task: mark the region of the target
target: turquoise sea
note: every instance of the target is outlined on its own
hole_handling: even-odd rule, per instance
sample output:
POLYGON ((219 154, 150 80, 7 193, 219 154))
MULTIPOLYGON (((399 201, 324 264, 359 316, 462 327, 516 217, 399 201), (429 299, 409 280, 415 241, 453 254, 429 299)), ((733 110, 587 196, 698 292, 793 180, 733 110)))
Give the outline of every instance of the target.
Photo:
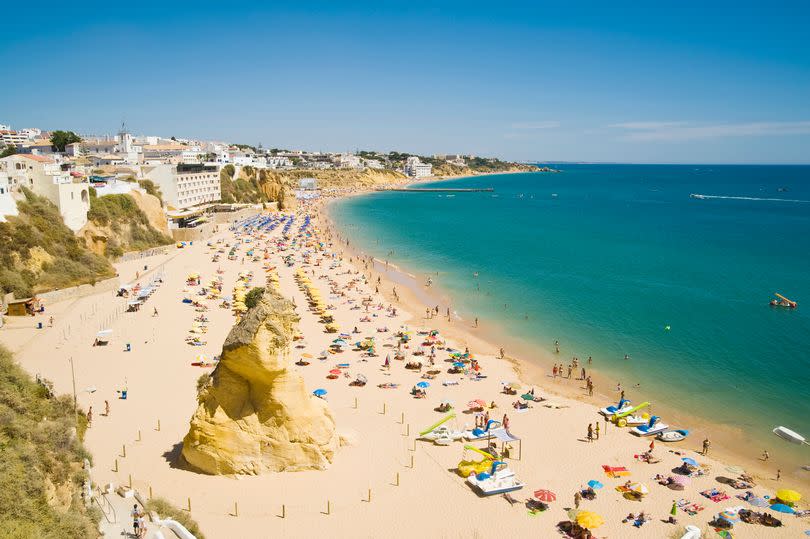
MULTIPOLYGON (((661 396, 670 407, 743 429, 765 439, 776 425, 784 425, 810 438, 810 166, 553 165, 562 172, 484 176, 439 182, 440 187, 494 187, 495 193, 376 193, 340 201, 330 210, 334 220, 365 252, 397 264, 423 280, 432 272, 435 283, 452 298, 454 308, 462 318, 496 322, 510 337, 551 350, 556 339, 562 344, 561 359, 594 357, 594 366, 630 388, 637 383, 661 396), (799 303, 798 309, 772 308, 768 304, 776 291, 799 303), (691 193, 731 198, 690 198, 691 193)), ((810 447, 791 449, 806 464, 810 463, 810 447)), ((774 438, 771 452, 786 444, 774 438)))

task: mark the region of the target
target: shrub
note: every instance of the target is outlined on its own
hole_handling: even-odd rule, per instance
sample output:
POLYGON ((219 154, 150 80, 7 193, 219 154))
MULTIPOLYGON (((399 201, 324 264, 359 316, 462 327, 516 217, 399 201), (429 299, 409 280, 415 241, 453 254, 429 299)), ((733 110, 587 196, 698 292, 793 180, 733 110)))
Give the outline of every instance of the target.
POLYGON ((253 287, 245 296, 245 305, 250 309, 254 307, 258 304, 262 297, 265 290, 263 287, 253 287))
POLYGON ((162 498, 157 497, 151 499, 146 502, 145 507, 146 511, 155 511, 161 519, 170 518, 180 523, 190 532, 199 539, 205 539, 197 524, 188 513, 175 507, 168 501, 162 498))
POLYGON ((78 471, 84 458, 89 457, 77 434, 77 423, 73 411, 72 398, 48 398, 49 392, 41 385, 33 381, 14 361, 10 353, 0 346, 0 455, 4 470, 0 474, 0 537, 65 539, 79 537, 95 537, 98 518, 96 513, 86 511, 79 495, 81 484, 85 477, 84 473, 78 471), (69 510, 65 512, 53 507, 47 502, 52 485, 68 485, 73 495, 69 510))

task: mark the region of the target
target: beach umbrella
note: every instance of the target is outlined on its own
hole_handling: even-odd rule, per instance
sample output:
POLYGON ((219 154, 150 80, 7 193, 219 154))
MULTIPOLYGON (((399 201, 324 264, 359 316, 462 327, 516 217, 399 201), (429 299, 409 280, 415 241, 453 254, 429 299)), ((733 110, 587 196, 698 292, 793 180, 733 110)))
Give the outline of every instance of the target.
POLYGON ((523 400, 530 401, 534 401, 535 396, 529 393, 525 393, 527 394, 520 395, 523 400))
POLYGON ((454 362, 452 365, 455 367, 463 367, 466 365, 462 362, 454 362))
POLYGON ((795 513, 795 510, 789 506, 784 504, 774 504, 770 506, 770 510, 776 511, 782 513, 790 514, 795 513))
POLYGON ((342 371, 341 370, 336 368, 329 371, 329 374, 337 375, 341 374, 342 371))
POLYGON ((420 382, 415 385, 420 388, 427 388, 431 385, 428 382, 424 381, 420 382))
POLYGON ((671 508, 670 513, 672 516, 676 516, 677 514, 677 502, 675 501, 674 500, 671 508))
POLYGON ((534 492, 534 497, 538 500, 542 502, 551 502, 556 501, 556 494, 549 490, 541 489, 534 492))
POLYGON ((602 516, 590 511, 580 511, 576 516, 576 520, 579 525, 590 530, 590 529, 594 529, 604 524, 604 519, 602 516))
POLYGON ((628 489, 631 491, 641 495, 645 495, 649 493, 649 489, 644 483, 635 482, 628 485, 628 489))
POLYGON ((313 391, 313 395, 319 397, 323 396, 327 394, 327 390, 323 389, 317 389, 313 391))
POLYGON ((347 344, 345 340, 341 338, 340 338, 333 340, 332 343, 339 346, 344 346, 347 344))
POLYGON ((356 377, 356 380, 361 381, 359 382, 365 383, 367 382, 367 378, 366 376, 362 374, 358 374, 356 377))
POLYGON ((603 488, 604 485, 600 482, 596 480, 591 480, 587 483, 590 488, 597 490, 603 488))
POLYGON ((308 353, 301 354, 303 358, 311 359, 313 358, 312 354, 308 353))
POLYGON ((203 363, 207 362, 208 358, 205 354, 200 354, 195 357, 195 362, 203 363))
POLYGON ((486 407, 487 403, 480 399, 476 399, 476 400, 471 401, 468 403, 468 407, 471 408, 482 408, 486 407))
POLYGON ((681 460, 686 464, 690 466, 698 466, 698 464, 694 459, 687 457, 683 457, 681 460))
POLYGON ((793 504, 801 500, 801 494, 796 491, 789 489, 781 489, 776 492, 776 498, 788 504, 793 504))

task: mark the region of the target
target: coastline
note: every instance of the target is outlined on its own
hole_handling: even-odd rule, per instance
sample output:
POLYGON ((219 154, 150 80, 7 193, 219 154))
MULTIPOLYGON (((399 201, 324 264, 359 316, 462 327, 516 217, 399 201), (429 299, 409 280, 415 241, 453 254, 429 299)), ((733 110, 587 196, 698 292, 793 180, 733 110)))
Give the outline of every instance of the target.
MULTIPOLYGON (((476 328, 453 308, 454 320, 450 324, 442 315, 429 320, 430 327, 435 327, 455 341, 469 345, 471 349, 496 357, 501 346, 508 350, 504 361, 509 362, 519 379, 528 385, 534 385, 550 393, 578 401, 593 407, 594 418, 599 407, 619 400, 619 392, 608 390, 616 384, 616 377, 597 366, 588 369, 596 387, 593 397, 589 397, 581 380, 553 380, 549 373, 553 363, 570 363, 570 354, 564 351, 576 349, 576 343, 564 343, 560 354, 513 336, 496 322, 486 321, 486 327, 476 328)), ((775 488, 781 484, 775 481, 776 470, 781 470, 782 479, 803 488, 810 488, 810 474, 792 459, 774 457, 773 444, 767 444, 769 436, 775 443, 786 443, 769 433, 758 436, 742 428, 711 421, 710 418, 684 412, 666 401, 656 399, 656 387, 633 388, 630 396, 637 402, 654 401, 655 414, 666 417, 670 424, 677 424, 690 431, 690 437, 678 447, 699 450, 700 441, 707 437, 712 441, 712 453, 726 464, 740 464, 759 481, 775 488), (768 447, 772 455, 766 466, 759 456, 768 447)), ((452 295, 434 283, 429 291, 409 269, 375 259, 372 276, 381 278, 380 294, 393 304, 400 305, 408 313, 424 313, 426 306, 440 305, 440 313, 444 313, 448 305, 454 305, 452 295), (391 289, 397 285, 398 298, 394 298, 391 289)), ((341 228, 330 213, 332 205, 344 198, 374 194, 369 190, 361 190, 344 196, 323 201, 321 214, 325 220, 324 227, 338 237, 349 238, 350 245, 340 242, 340 250, 353 257, 370 257, 350 236, 350 232, 341 228)), ((447 177, 416 182, 410 185, 424 184, 479 176, 447 177)), ((424 327, 425 316, 414 315, 409 322, 414 326, 424 327)))

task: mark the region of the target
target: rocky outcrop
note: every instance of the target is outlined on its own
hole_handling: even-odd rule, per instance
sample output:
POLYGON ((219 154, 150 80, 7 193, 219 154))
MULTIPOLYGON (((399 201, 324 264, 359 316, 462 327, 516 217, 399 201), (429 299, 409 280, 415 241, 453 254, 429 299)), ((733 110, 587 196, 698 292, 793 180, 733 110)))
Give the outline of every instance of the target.
POLYGON ((268 287, 261 300, 231 331, 224 344, 220 362, 212 374, 211 383, 200 390, 198 408, 190 421, 190 429, 183 441, 182 457, 195 469, 210 474, 258 474, 268 471, 293 471, 325 468, 331 461, 340 443, 333 417, 325 401, 315 397, 306 389, 302 378, 290 369, 289 349, 298 319, 292 304, 268 287))

